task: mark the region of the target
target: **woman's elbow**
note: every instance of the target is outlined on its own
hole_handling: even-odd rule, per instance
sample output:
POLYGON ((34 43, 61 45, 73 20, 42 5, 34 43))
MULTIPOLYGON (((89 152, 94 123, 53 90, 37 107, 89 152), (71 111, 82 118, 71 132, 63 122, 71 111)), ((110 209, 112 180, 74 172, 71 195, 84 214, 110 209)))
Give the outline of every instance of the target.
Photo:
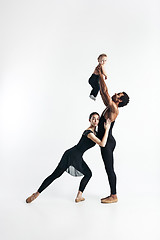
POLYGON ((100 143, 99 146, 101 147, 105 147, 105 144, 104 143, 100 143))

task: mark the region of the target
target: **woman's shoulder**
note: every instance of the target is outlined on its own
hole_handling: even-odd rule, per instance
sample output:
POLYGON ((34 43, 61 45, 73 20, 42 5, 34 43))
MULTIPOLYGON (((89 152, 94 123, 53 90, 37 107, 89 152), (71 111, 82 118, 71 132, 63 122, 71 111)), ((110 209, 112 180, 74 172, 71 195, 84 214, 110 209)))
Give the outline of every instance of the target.
POLYGON ((84 136, 86 136, 90 133, 96 134, 90 129, 86 129, 83 133, 84 136))

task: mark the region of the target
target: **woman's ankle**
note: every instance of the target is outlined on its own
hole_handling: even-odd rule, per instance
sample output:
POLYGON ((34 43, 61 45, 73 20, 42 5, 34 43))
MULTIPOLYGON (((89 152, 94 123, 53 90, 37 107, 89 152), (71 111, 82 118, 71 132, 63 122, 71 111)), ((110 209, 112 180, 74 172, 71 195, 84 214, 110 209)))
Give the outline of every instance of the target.
POLYGON ((82 192, 80 191, 79 190, 76 198, 82 198, 82 192))

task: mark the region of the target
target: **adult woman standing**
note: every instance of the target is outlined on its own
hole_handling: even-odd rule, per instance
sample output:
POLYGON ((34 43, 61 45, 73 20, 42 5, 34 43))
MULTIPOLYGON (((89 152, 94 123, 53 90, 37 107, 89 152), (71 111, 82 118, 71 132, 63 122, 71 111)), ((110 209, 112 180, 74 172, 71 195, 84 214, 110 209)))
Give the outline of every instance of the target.
POLYGON ((81 180, 78 193, 75 202, 78 202, 86 200, 82 197, 82 194, 86 186, 92 175, 92 172, 84 161, 82 157, 83 153, 90 148, 94 146, 95 146, 96 143, 102 147, 104 147, 106 143, 110 126, 110 120, 109 120, 105 123, 104 124, 105 132, 103 137, 102 140, 96 137, 96 126, 98 125, 99 121, 99 114, 96 112, 92 112, 89 117, 90 125, 83 133, 81 138, 77 145, 67 150, 63 155, 58 165, 52 174, 45 179, 37 191, 37 192, 33 193, 31 196, 26 199, 26 202, 29 203, 36 199, 42 191, 52 183, 55 179, 59 177, 66 171, 73 176, 80 176, 84 175, 84 176, 81 180))

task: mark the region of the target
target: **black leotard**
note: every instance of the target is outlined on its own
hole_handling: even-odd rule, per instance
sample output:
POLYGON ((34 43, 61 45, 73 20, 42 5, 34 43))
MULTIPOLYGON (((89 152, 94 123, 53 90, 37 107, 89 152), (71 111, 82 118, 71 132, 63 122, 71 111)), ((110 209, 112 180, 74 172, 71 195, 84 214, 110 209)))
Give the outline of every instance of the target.
POLYGON ((95 144, 92 140, 87 137, 88 134, 93 132, 90 130, 85 130, 83 133, 81 138, 77 145, 65 151, 57 167, 53 173, 48 177, 44 180, 42 184, 38 190, 39 194, 41 192, 50 184, 57 178, 59 177, 66 171, 73 176, 80 176, 84 175, 84 176, 81 181, 79 189, 82 193, 92 175, 92 172, 84 161, 82 157, 83 153, 90 148, 94 146, 95 146, 95 144))

